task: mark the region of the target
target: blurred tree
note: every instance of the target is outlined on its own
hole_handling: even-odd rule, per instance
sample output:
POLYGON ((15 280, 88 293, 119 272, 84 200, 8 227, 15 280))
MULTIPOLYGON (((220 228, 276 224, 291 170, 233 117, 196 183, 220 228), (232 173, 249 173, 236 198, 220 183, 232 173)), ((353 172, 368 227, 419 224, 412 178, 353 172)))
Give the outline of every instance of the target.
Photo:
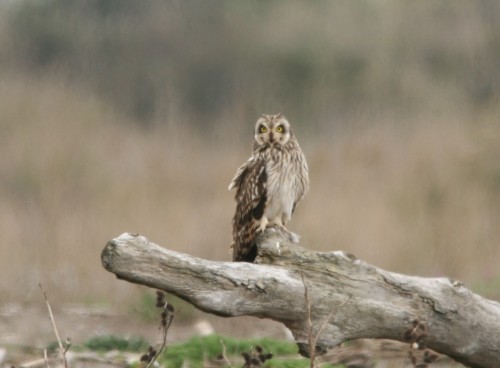
POLYGON ((463 100, 475 108, 497 101, 500 90, 500 25, 496 20, 500 14, 500 3, 488 0, 473 3, 461 1, 402 3, 397 1, 379 2, 318 2, 313 5, 294 0, 287 2, 261 2, 201 1, 177 2, 118 0, 55 0, 40 2, 24 0, 11 5, 8 10, 10 49, 2 52, 12 54, 11 65, 28 73, 56 73, 89 87, 121 111, 144 124, 163 120, 173 105, 190 121, 199 121, 200 126, 209 125, 225 112, 237 108, 253 120, 255 113, 285 111, 298 122, 343 116, 361 110, 409 113, 435 108, 447 100, 463 106, 463 100))

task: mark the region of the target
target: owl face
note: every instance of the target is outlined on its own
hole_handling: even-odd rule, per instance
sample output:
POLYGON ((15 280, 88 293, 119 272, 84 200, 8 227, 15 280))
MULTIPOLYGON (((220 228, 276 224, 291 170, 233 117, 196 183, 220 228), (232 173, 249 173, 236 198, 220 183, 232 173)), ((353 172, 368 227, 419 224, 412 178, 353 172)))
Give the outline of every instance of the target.
POLYGON ((276 144, 283 145, 288 142, 292 135, 290 124, 284 116, 280 113, 275 115, 262 115, 257 121, 255 127, 255 140, 258 145, 270 144, 271 145, 276 144))

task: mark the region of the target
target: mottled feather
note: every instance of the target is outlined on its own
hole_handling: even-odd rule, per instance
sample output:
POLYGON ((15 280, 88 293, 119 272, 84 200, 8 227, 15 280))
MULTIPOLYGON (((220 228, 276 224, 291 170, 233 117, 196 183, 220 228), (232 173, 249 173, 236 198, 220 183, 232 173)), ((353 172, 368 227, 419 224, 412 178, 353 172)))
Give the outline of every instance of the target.
POLYGON ((261 159, 251 159, 240 168, 232 182, 232 187, 237 188, 235 197, 237 204, 236 211, 233 220, 233 238, 238 247, 233 250, 233 261, 247 260, 252 250, 255 235, 258 231, 264 211, 267 198, 266 192, 267 174, 265 170, 265 162, 261 159))
POLYGON ((283 115, 263 115, 257 122, 255 128, 255 139, 253 155, 239 168, 229 186, 229 190, 236 188, 236 210, 233 220, 233 261, 253 261, 256 255, 255 248, 255 239, 259 232, 263 230, 268 223, 283 227, 290 220, 297 203, 301 200, 308 190, 309 183, 307 163, 298 143, 293 134, 289 123, 283 115))

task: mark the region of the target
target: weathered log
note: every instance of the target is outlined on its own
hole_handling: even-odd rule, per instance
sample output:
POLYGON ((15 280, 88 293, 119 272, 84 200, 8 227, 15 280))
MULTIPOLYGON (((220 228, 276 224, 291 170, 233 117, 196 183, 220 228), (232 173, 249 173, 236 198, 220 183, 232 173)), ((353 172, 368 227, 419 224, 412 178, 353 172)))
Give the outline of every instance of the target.
POLYGON ((284 234, 272 228, 265 231, 258 239, 258 255, 254 264, 210 261, 166 249, 150 242, 145 237, 133 234, 124 234, 108 242, 102 253, 102 265, 119 278, 134 283, 144 285, 171 293, 187 301, 203 311, 226 317, 247 315, 270 319, 283 323, 292 332, 302 354, 307 356, 309 352, 309 337, 318 335, 315 348, 320 353, 347 340, 363 338, 379 338, 405 341, 405 334, 416 320, 427 326, 425 345, 435 351, 446 355, 469 367, 500 367, 500 304, 473 293, 460 282, 444 278, 427 278, 403 275, 382 270, 341 251, 324 253, 311 251, 289 242, 284 234))

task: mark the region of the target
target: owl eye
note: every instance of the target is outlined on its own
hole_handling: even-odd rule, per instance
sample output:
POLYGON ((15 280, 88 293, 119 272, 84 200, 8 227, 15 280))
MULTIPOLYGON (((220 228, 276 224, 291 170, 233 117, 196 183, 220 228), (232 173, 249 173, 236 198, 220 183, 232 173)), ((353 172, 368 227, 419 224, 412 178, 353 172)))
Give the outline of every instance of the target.
POLYGON ((259 131, 261 133, 266 133, 268 131, 267 127, 263 126, 260 126, 259 131))
POLYGON ((283 125, 281 125, 277 127, 276 130, 277 133, 281 133, 285 130, 284 129, 283 125))

